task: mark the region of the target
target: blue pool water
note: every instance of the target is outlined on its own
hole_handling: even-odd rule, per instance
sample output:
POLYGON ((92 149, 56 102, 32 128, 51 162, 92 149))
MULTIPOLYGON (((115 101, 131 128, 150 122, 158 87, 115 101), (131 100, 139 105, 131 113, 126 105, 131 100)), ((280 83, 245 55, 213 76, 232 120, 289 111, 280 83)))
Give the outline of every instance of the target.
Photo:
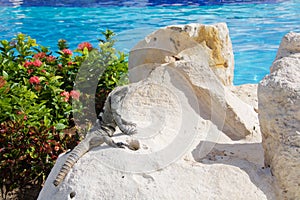
POLYGON ((187 1, 165 0, 117 0, 113 1, 103 0, 50 0, 46 1, 38 0, 0 0, 0 40, 12 38, 17 32, 22 32, 31 36, 43 45, 56 49, 57 40, 63 38, 68 40, 71 49, 75 49, 80 42, 88 41, 97 46, 97 39, 101 36, 100 32, 108 28, 117 33, 117 49, 128 52, 137 42, 156 29, 173 24, 201 23, 210 24, 221 22, 226 22, 229 28, 235 56, 235 71, 234 84, 257 83, 267 74, 276 54, 282 36, 291 31, 300 32, 300 0, 288 0, 284 1, 268 0, 255 1, 247 0, 197 0, 187 1))

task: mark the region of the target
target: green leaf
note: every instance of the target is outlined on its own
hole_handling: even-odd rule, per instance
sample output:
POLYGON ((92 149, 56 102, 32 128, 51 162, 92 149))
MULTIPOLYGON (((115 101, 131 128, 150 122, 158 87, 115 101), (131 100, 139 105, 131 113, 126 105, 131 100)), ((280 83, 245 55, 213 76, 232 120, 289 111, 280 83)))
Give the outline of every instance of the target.
POLYGON ((50 126, 51 122, 47 116, 44 116, 44 119, 43 119, 45 126, 50 126))
POLYGON ((64 77, 60 76, 55 76, 50 78, 50 82, 53 82, 59 79, 62 79, 64 77))
POLYGON ((8 45, 10 43, 6 40, 2 40, 1 43, 4 47, 8 45))
POLYGON ((42 81, 46 80, 46 78, 42 76, 41 77, 40 75, 39 80, 42 81))
POLYGON ((7 72, 3 70, 2 72, 4 77, 4 79, 6 79, 7 81, 8 77, 8 73, 7 72))
POLYGON ((61 123, 57 123, 55 127, 56 127, 57 130, 62 130, 66 128, 67 126, 61 123))

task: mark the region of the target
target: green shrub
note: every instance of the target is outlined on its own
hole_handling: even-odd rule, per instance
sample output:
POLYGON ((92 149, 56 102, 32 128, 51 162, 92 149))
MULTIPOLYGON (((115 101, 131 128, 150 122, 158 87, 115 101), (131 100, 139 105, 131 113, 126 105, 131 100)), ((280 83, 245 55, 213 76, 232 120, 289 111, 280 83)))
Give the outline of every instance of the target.
MULTIPOLYGON (((0 130, 1 134, 0 138, 1 146, 0 150, 1 158, 1 165, 0 181, 2 188, 2 193, 11 191, 15 188, 24 188, 28 185, 37 185, 41 186, 52 167, 59 154, 64 152, 67 148, 74 147, 79 139, 78 135, 64 134, 63 136, 56 131, 54 127, 48 129, 46 126, 42 125, 38 127, 26 126, 18 122, 6 121, 0 124, 0 130)), ((6 196, 5 193, 1 196, 6 196)))
POLYGON ((87 102, 96 97, 96 111, 99 113, 109 92, 119 84, 119 80, 127 74, 127 62, 124 53, 117 54, 113 47, 115 42, 112 38, 114 35, 112 31, 103 31, 104 39, 99 41, 99 49, 93 48, 89 42, 82 42, 75 51, 69 50, 66 40, 59 40, 56 56, 46 47, 36 44, 35 40, 23 34, 19 34, 10 41, 0 41, 0 138, 0 180, 1 188, 9 191, 17 187, 22 187, 27 184, 42 183, 50 171, 58 155, 78 142, 80 127, 74 125, 73 112, 83 113, 86 108, 83 102, 87 102), (76 89, 85 89, 84 85, 87 81, 85 76, 75 79, 78 72, 89 66, 100 70, 103 74, 99 77, 94 77, 96 81, 96 95, 94 90, 89 94, 76 89), (75 82, 81 86, 73 90, 75 82))
POLYGON ((126 55, 122 52, 118 52, 118 56, 117 57, 116 52, 113 47, 116 41, 112 39, 114 35, 113 31, 108 30, 102 34, 105 36, 105 40, 99 40, 100 44, 100 55, 106 55, 102 65, 105 65, 106 61, 108 64, 103 74, 99 80, 97 87, 96 96, 96 109, 97 115, 101 111, 104 105, 105 100, 109 93, 117 86, 123 85, 128 83, 128 64, 126 55))

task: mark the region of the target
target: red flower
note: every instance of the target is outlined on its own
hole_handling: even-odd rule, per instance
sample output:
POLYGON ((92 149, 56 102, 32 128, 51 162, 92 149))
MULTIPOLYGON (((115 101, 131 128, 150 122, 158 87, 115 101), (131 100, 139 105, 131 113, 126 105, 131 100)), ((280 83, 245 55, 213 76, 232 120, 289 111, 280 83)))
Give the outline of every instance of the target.
POLYGON ((75 62, 70 61, 66 64, 71 65, 75 65, 77 63, 75 62))
POLYGON ((23 118, 25 120, 27 120, 27 116, 25 114, 23 118))
POLYGON ((41 59, 46 57, 46 53, 42 52, 38 53, 33 56, 35 59, 41 59))
POLYGON ((63 49, 62 52, 67 55, 72 55, 72 51, 68 49, 63 49))
POLYGON ((18 116, 19 115, 23 114, 23 112, 21 111, 17 111, 18 116))
POLYGON ((40 82, 39 77, 35 76, 32 76, 29 80, 30 83, 33 84, 39 84, 40 82))
POLYGON ((31 66, 39 67, 43 64, 40 60, 36 59, 38 60, 33 61, 35 62, 25 61, 24 66, 26 68, 27 68, 31 66))
POLYGON ((82 51, 85 49, 83 48, 87 48, 89 52, 90 51, 93 49, 92 45, 88 42, 83 42, 78 45, 78 49, 82 51))
POLYGON ((64 91, 60 93, 60 95, 65 97, 64 100, 66 102, 68 102, 70 96, 69 92, 65 91, 64 91))
POLYGON ((31 69, 29 69, 27 70, 28 74, 30 74, 35 70, 31 69))
POLYGON ((80 94, 78 91, 74 90, 70 91, 70 96, 74 99, 79 100, 80 94))
POLYGON ((46 70, 44 69, 41 70, 42 73, 46 73, 46 70))
POLYGON ((53 56, 51 55, 47 57, 47 62, 51 62, 50 63, 54 61, 55 61, 56 58, 53 56))
POLYGON ((33 66, 39 67, 43 64, 40 60, 36 60, 33 62, 32 63, 33 66))
POLYGON ((28 61, 25 61, 24 66, 26 68, 27 68, 32 65, 32 62, 28 61))
POLYGON ((59 151, 60 147, 57 145, 55 145, 54 149, 56 152, 59 151))

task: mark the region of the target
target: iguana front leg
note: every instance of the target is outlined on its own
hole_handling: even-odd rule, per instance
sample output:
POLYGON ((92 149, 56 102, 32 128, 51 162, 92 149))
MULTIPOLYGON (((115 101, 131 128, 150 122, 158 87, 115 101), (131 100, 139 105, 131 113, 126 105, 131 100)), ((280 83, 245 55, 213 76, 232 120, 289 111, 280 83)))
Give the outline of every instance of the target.
POLYGON ((124 146, 128 146, 125 144, 120 142, 118 143, 114 142, 110 137, 105 135, 100 135, 104 133, 96 134, 96 131, 88 134, 87 134, 86 138, 81 141, 69 154, 65 162, 61 168, 58 175, 57 176, 53 183, 57 187, 63 180, 75 163, 86 153, 94 147, 100 146, 104 143, 112 147, 119 148, 124 148, 124 146))
POLYGON ((137 134, 136 124, 134 123, 129 122, 123 119, 122 118, 117 112, 113 112, 113 116, 117 125, 119 128, 123 133, 128 135, 137 134))

